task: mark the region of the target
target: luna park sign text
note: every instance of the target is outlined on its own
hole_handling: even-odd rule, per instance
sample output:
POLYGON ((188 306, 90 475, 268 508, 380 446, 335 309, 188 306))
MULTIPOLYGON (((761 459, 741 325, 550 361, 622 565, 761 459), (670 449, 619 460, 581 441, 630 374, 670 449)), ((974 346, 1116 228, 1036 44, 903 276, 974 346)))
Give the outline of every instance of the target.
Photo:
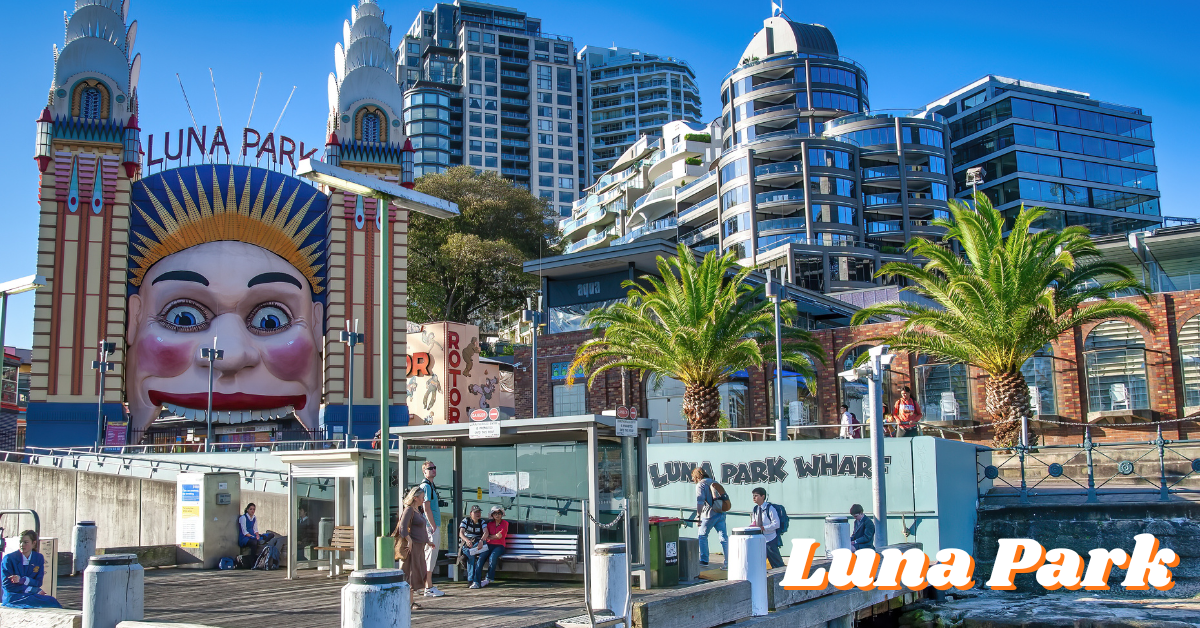
MULTIPOLYGON (((809 458, 797 457, 791 461, 797 478, 827 476, 846 476, 860 478, 871 478, 871 457, 866 455, 842 455, 833 454, 813 454, 809 458)), ((789 477, 788 462, 785 457, 777 456, 745 462, 719 462, 719 482, 728 485, 744 485, 782 482, 789 477)), ((691 473, 697 467, 702 468, 709 477, 717 478, 712 462, 669 461, 661 464, 655 463, 649 465, 650 480, 653 488, 661 488, 673 482, 691 482, 691 473)), ((892 457, 884 456, 884 473, 892 457)))
MULTIPOLYGON (((156 137, 153 133, 147 137, 145 155, 147 167, 159 165, 164 162, 190 160, 195 152, 195 159, 208 160, 216 158, 222 151, 227 162, 231 158, 231 152, 226 133, 222 126, 217 126, 210 137, 206 125, 198 128, 193 127, 164 133, 160 147, 163 155, 156 156, 156 137)), ((313 157, 320 148, 307 149, 303 141, 298 142, 285 135, 269 132, 264 136, 254 128, 244 127, 241 132, 240 153, 243 158, 251 158, 257 161, 265 157, 280 167, 286 162, 294 171, 298 162, 313 157)))

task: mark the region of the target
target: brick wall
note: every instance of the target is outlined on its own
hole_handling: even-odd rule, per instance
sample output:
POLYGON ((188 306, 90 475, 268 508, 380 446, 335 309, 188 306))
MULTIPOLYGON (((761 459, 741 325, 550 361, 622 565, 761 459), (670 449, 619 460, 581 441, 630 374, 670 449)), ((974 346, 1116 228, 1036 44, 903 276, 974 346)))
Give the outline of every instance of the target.
MULTIPOLYGON (((1177 341, 1180 328, 1194 316, 1200 315, 1200 290, 1156 294, 1151 304, 1137 298, 1126 298, 1150 315, 1157 329, 1139 328, 1146 346, 1146 376, 1153 422, 1179 419, 1185 393, 1180 370, 1181 356, 1177 341)), ((1081 444, 1087 415, 1087 391, 1083 349, 1084 341, 1096 323, 1074 329, 1051 344, 1057 414, 1045 418, 1069 424, 1032 423, 1043 444, 1081 444)), ((899 330, 901 323, 894 322, 856 327, 847 327, 814 332, 828 358, 827 364, 818 366, 817 391, 822 423, 836 423, 841 390, 836 374, 843 369, 843 360, 836 357, 843 348, 872 344, 866 340, 899 330)), ((552 415, 552 384, 550 377, 551 363, 571 361, 578 346, 593 335, 588 331, 539 336, 538 357, 539 417, 552 415)), ((1099 441, 1152 440, 1158 426, 1143 420, 1118 418, 1115 425, 1112 418, 1092 423, 1092 439, 1099 441)), ((984 414, 984 387, 988 376, 974 367, 968 369, 971 407, 976 426, 956 425, 955 430, 967 427, 966 440, 987 444, 992 435, 984 414)), ((768 382, 775 375, 771 363, 748 371, 750 385, 749 412, 753 425, 768 426, 770 418, 768 382)), ((587 392, 588 411, 596 414, 623 404, 619 371, 605 373, 587 392)), ((516 350, 516 413, 523 418, 531 415, 530 347, 524 346, 516 350)), ((916 359, 902 352, 892 362, 887 398, 896 399, 902 386, 916 387, 916 359)), ((1200 434, 1196 421, 1165 423, 1163 437, 1174 440, 1200 434)), ((629 403, 636 404, 645 417, 646 413, 644 380, 632 372, 628 375, 629 403)))

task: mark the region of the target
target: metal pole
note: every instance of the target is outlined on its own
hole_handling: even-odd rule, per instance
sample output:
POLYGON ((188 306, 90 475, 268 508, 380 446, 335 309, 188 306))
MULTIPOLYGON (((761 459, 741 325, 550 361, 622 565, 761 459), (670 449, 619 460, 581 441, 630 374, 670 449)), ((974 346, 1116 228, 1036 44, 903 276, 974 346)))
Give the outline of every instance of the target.
POLYGON ((347 401, 348 413, 345 439, 346 447, 350 447, 353 441, 353 405, 354 383, 354 343, 350 343, 349 350, 349 363, 347 401))
POLYGON ((873 508, 877 521, 875 543, 875 547, 879 548, 888 545, 886 523, 886 491, 884 481, 884 453, 882 395, 882 365, 880 356, 872 355, 870 361, 870 385, 868 391, 871 410, 871 436, 872 454, 871 459, 873 508))
POLYGON ((1096 491, 1094 475, 1093 454, 1094 446, 1090 436, 1090 426, 1085 426, 1084 443, 1086 454, 1087 463, 1088 481, 1087 496, 1086 503, 1098 503, 1096 491))
POLYGON ((531 357, 532 379, 532 405, 531 418, 537 418, 538 408, 537 367, 537 341, 540 312, 535 312, 532 317, 532 338, 531 357))
POLYGON ((0 371, 2 371, 5 351, 4 349, 6 320, 7 314, 7 306, 8 292, 0 292, 0 371))
POLYGON ((97 427, 96 450, 97 455, 101 452, 103 441, 103 400, 106 356, 104 351, 105 345, 104 340, 100 340, 98 348, 99 384, 98 403, 98 416, 97 427))
POLYGON ((1166 442, 1163 438, 1161 422, 1157 428, 1157 437, 1155 443, 1157 445, 1160 470, 1160 501, 1169 501, 1169 488, 1167 481, 1165 467, 1165 446, 1166 442))
POLYGON ((212 438, 213 439, 212 414, 214 379, 214 360, 216 359, 217 343, 217 337, 214 335, 213 345, 208 357, 209 365, 208 390, 206 417, 207 428, 206 443, 206 451, 213 452, 212 438))
POLYGON ((379 266, 380 334, 380 425, 381 447, 380 480, 381 534, 377 539, 376 568, 389 568, 394 566, 393 545, 389 527, 390 523, 390 421, 389 413, 391 375, 391 298, 389 266, 391 262, 390 239, 390 223, 388 216, 391 198, 382 194, 377 197, 377 211, 380 218, 380 262, 379 266))
POLYGON ((782 343, 781 332, 781 308, 782 294, 778 294, 774 300, 776 360, 775 364, 776 378, 775 386, 776 408, 777 412, 775 425, 776 441, 787 441, 787 434, 783 412, 782 370, 781 347, 782 343))

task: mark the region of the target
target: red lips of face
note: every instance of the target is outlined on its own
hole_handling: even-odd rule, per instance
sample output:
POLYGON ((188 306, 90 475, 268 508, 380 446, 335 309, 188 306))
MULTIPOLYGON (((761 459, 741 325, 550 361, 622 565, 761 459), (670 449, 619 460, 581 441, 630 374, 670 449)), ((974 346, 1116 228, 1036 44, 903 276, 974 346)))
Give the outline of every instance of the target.
MULTIPOLYGON (((307 400, 305 395, 278 396, 237 393, 221 393, 213 392, 213 411, 270 410, 290 406, 298 412, 305 407, 307 400)), ((186 394, 170 393, 151 390, 148 394, 151 403, 156 405, 169 404, 191 409, 206 409, 208 402, 208 393, 192 393, 186 394)))

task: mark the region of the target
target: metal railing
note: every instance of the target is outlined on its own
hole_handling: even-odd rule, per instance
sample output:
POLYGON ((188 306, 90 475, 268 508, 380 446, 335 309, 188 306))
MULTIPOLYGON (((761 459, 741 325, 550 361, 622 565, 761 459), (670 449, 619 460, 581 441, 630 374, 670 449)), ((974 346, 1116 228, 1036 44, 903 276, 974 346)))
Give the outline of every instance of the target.
POLYGON ((1097 503, 1101 494, 1127 494, 1157 495, 1158 501, 1170 501, 1173 494, 1200 493, 1200 489, 1180 486, 1186 480, 1200 480, 1200 457, 1192 458, 1188 456, 1200 449, 1200 439, 1168 440, 1163 437, 1162 424, 1158 424, 1155 439, 1147 441, 1097 442, 1091 439, 1091 427, 1085 425, 1083 443, 1076 445, 1018 445, 1004 451, 981 446, 977 452, 978 494, 980 499, 1016 496, 1021 503, 1029 503, 1033 497, 1071 495, 1086 496, 1086 503, 1097 503), (1015 469, 1020 477, 1009 480, 1002 471, 1015 469), (985 452, 993 458, 985 464, 979 457, 985 452), (998 462, 993 457, 998 453, 1004 458, 998 462), (1195 448, 1185 453, 1184 448, 1195 448))
MULTIPOLYGON (((661 439, 662 435, 674 434, 682 436, 678 441, 691 441, 691 434, 716 434, 716 440, 711 442, 736 442, 769 441, 775 440, 775 427, 773 425, 743 427, 687 429, 660 429, 651 441, 666 442, 671 439, 661 439)), ((853 439, 870 439, 870 423, 857 424, 853 426, 844 426, 840 424, 811 424, 787 425, 788 439, 795 440, 839 439, 842 427, 850 427, 860 431, 853 439)), ((961 433, 956 430, 921 424, 917 428, 920 435, 937 437, 945 439, 965 441, 961 433)), ((884 421, 885 437, 892 437, 897 431, 898 427, 896 423, 884 421)))

